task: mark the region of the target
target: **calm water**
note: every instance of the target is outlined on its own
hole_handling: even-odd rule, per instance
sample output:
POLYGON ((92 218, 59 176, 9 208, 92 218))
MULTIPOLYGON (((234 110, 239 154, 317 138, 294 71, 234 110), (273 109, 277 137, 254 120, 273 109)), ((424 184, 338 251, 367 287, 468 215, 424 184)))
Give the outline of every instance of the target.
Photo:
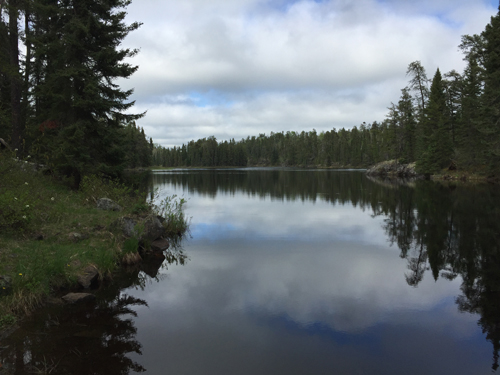
POLYGON ((193 374, 488 374, 496 371, 500 341, 500 188, 486 185, 440 184, 422 181, 399 185, 367 179, 361 171, 244 170, 180 170, 154 173, 152 183, 161 196, 176 194, 187 199, 186 214, 192 218, 190 235, 162 266, 153 262, 118 278, 112 287, 99 291, 99 302, 90 309, 48 307, 0 345, 3 367, 20 374, 41 370, 54 374, 193 374))

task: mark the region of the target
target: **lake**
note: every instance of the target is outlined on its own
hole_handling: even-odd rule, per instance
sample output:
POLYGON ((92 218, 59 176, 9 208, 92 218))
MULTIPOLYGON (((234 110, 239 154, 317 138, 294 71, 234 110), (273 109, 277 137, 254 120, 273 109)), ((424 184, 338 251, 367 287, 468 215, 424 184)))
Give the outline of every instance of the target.
POLYGON ((17 369, 17 373, 86 374, 132 374, 144 372, 152 374, 440 374, 488 374, 497 370, 500 339, 500 190, 498 186, 424 181, 384 181, 367 178, 363 171, 267 169, 186 170, 156 171, 150 181, 159 199, 174 194, 187 200, 185 214, 191 218, 190 234, 168 253, 165 263, 148 262, 141 269, 118 276, 112 285, 98 292, 100 298, 94 309, 47 307, 21 327, 10 339, 2 354, 4 366, 17 369))

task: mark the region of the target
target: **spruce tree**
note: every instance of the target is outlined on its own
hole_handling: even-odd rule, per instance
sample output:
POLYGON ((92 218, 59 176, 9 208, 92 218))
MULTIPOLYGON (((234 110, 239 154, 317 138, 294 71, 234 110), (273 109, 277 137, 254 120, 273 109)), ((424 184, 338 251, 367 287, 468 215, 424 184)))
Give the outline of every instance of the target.
POLYGON ((425 111, 425 117, 421 124, 420 140, 421 144, 421 153, 417 161, 417 167, 420 172, 432 174, 449 165, 452 154, 452 144, 449 126, 450 124, 450 116, 449 109, 446 104, 446 98, 440 71, 437 69, 431 86, 429 98, 425 111))
POLYGON ((488 163, 492 173, 496 175, 500 175, 500 5, 499 10, 496 16, 492 17, 490 22, 486 27, 482 35, 485 41, 485 62, 484 60, 485 72, 484 91, 482 97, 482 106, 480 130, 483 136, 484 154, 487 163, 488 163))
POLYGON ((38 31, 34 39, 34 55, 41 69, 40 81, 35 90, 37 106, 37 122, 43 138, 41 149, 53 167, 75 178, 77 186, 83 173, 100 172, 115 176, 120 174, 126 160, 123 150, 122 139, 124 124, 142 116, 123 114, 134 102, 126 102, 133 90, 123 91, 114 81, 118 78, 128 78, 138 69, 123 60, 136 54, 136 50, 118 48, 128 33, 138 28, 140 23, 124 24, 126 13, 123 9, 130 4, 131 0, 36 0, 32 6, 37 15, 35 27, 38 31))

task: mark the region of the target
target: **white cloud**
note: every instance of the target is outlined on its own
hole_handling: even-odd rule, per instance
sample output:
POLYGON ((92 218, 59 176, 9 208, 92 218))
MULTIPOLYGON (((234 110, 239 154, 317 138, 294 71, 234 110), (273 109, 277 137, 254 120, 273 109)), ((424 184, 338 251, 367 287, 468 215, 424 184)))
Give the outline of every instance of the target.
POLYGON ((411 2, 365 0, 356 2, 339 0, 316 2, 309 0, 291 2, 254 0, 228 1, 220 0, 207 2, 199 0, 163 1, 142 0, 129 6, 129 19, 141 21, 145 24, 126 39, 126 46, 141 48, 141 53, 131 61, 139 66, 139 71, 128 81, 124 82, 124 87, 135 87, 136 111, 149 110, 148 115, 139 123, 154 140, 168 146, 179 145, 193 139, 214 135, 219 139, 240 138, 265 132, 288 130, 326 130, 336 126, 349 128, 364 121, 382 120, 390 101, 397 101, 402 87, 406 85, 405 71, 410 62, 420 59, 431 77, 438 65, 443 72, 453 69, 462 70, 463 62, 457 48, 462 34, 481 32, 495 10, 491 4, 472 0, 411 2))

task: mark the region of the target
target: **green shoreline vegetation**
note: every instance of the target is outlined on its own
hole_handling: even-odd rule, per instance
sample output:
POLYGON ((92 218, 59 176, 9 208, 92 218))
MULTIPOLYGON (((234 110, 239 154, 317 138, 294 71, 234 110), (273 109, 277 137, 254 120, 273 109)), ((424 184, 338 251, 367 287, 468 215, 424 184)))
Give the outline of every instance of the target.
POLYGON ((121 183, 92 176, 85 176, 78 191, 69 188, 68 181, 63 178, 34 171, 34 165, 24 161, 15 160, 7 151, 0 154, 0 247, 0 275, 10 281, 0 280, 0 330, 16 322, 18 318, 32 312, 54 294, 61 290, 77 289, 77 278, 90 264, 97 269, 101 280, 112 278, 113 273, 121 268, 122 260, 128 252, 138 252, 138 239, 127 239, 120 232, 110 230, 110 224, 122 216, 135 217, 151 214, 162 214, 169 226, 166 230, 171 238, 181 235, 187 230, 187 223, 182 210, 183 201, 170 196, 160 207, 146 201, 147 193, 132 189, 121 183), (123 207, 122 211, 107 211, 96 208, 96 200, 103 197, 109 198, 123 207))

